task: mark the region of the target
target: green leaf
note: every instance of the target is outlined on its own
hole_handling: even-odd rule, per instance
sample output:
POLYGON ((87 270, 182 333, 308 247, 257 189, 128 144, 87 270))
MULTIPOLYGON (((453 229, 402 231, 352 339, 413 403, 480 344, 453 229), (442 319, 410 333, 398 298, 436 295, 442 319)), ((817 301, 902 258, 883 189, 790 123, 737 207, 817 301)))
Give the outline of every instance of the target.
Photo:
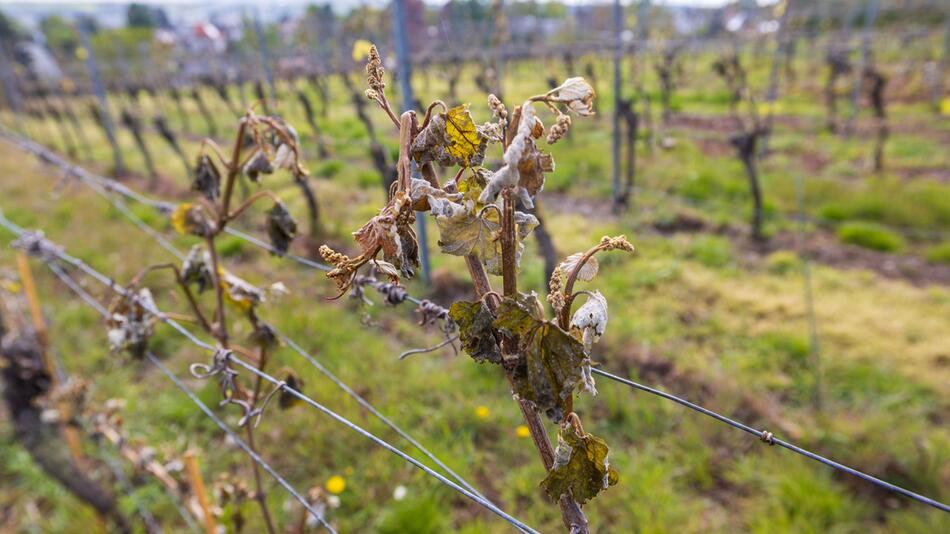
POLYGON ((495 338, 492 324, 494 317, 485 304, 481 300, 472 302, 466 301, 457 301, 450 307, 449 314, 453 321, 458 325, 460 338, 463 350, 469 354, 476 362, 482 363, 487 361, 493 363, 500 364, 502 360, 501 353, 495 338))
POLYGON ((540 485, 550 500, 557 503, 561 496, 570 492, 575 500, 582 505, 610 486, 616 485, 619 479, 618 473, 609 465, 608 456, 609 449, 604 441, 590 434, 577 434, 573 427, 569 426, 559 433, 554 465, 540 485))
POLYGON ((552 322, 543 319, 542 308, 535 294, 520 294, 516 299, 506 297, 502 302, 493 325, 506 334, 517 337, 520 356, 512 372, 513 389, 520 399, 531 401, 554 422, 560 422, 566 414, 566 403, 576 388, 583 387, 583 369, 589 362, 583 344, 552 322))

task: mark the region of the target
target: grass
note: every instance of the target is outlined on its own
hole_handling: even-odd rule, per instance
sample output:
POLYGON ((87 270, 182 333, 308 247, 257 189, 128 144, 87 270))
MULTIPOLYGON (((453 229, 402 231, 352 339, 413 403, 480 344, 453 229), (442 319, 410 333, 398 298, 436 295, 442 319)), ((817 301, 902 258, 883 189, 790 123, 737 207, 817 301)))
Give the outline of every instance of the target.
POLYGON ((856 245, 873 250, 885 252, 895 252, 903 248, 904 242, 901 236, 880 225, 866 222, 853 221, 845 223, 838 228, 837 233, 842 242, 856 245))
MULTIPOLYGON (((610 325, 595 357, 607 370, 655 384, 835 458, 944 501, 950 498, 947 472, 950 431, 939 423, 950 408, 948 358, 950 294, 946 287, 922 287, 816 264, 813 270, 816 312, 821 336, 824 409, 817 413, 811 404, 816 382, 808 341, 797 254, 786 251, 751 261, 727 233, 659 235, 645 230, 644 222, 667 220, 682 207, 711 227, 744 227, 750 210, 746 177, 730 152, 710 154, 689 130, 668 129, 678 142, 671 150, 642 151, 634 209, 622 216, 609 215, 609 120, 576 121, 570 137, 550 148, 558 164, 542 195, 562 192, 597 209, 598 217, 546 206, 546 217, 561 257, 587 248, 603 234, 627 233, 638 249, 634 257, 606 256, 597 279, 577 288, 601 290, 610 303, 610 325), (670 368, 662 375, 644 361, 670 368)), ((733 430, 661 400, 601 380, 597 398, 580 397, 576 404, 588 430, 605 438, 622 481, 584 508, 593 526, 613 531, 946 532, 947 515, 877 493, 824 467, 752 441, 733 430)), ((229 268, 256 285, 284 281, 293 294, 265 306, 260 314, 314 353, 322 362, 502 506, 544 533, 561 529, 558 510, 542 498, 536 485, 545 474, 528 440, 515 436, 521 418, 499 371, 445 351, 398 361, 394 356, 406 348, 431 345, 441 336, 415 327, 410 310, 322 300, 335 291, 320 273, 303 270, 229 237, 221 246, 229 268)), ((498 519, 306 407, 269 412, 259 432, 263 456, 302 492, 339 474, 348 483, 330 517, 342 532, 492 532, 504 530, 498 519), (404 501, 392 497, 400 484, 408 489, 404 501)), ((873 177, 851 163, 867 156, 861 140, 779 129, 762 174, 771 231, 787 227, 783 215, 795 212, 794 190, 801 149, 815 150, 835 162, 807 175, 804 200, 809 214, 830 220, 860 245, 918 253, 893 227, 950 230, 950 186, 931 180, 905 182, 895 176, 873 177)), ((169 457, 197 447, 207 482, 228 471, 249 482, 247 464, 211 423, 149 366, 104 351, 104 326, 38 265, 35 272, 52 327, 52 340, 68 372, 92 378, 92 402, 123 397, 126 434, 169 457)), ((95 195, 75 186, 66 193, 54 189, 58 175, 0 142, 0 209, 24 226, 39 226, 74 254, 118 280, 128 280, 141 266, 168 260, 166 254, 95 195)), ((322 124, 334 155, 325 161, 308 158, 329 239, 342 243, 381 204, 383 192, 368 159, 366 137, 336 79, 331 81, 333 104, 322 124)), ((0 462, 0 507, 15 510, 14 530, 59 531, 92 519, 91 514, 42 474, 6 432, 0 462)), ((403 448, 409 448, 287 349, 279 350, 274 370, 289 365, 304 379, 304 392, 403 448)), ((684 113, 725 113, 720 94, 698 89, 715 81, 696 65, 696 77, 675 100, 684 113)), ((887 155, 895 165, 940 164, 932 140, 911 135, 897 142, 887 155)), ((207 358, 161 327, 153 345, 181 377, 189 365, 207 358)), ((171 504, 151 483, 123 498, 123 506, 148 505, 170 532, 182 527, 171 504)), ((148 134, 161 171, 180 193, 188 187, 177 161, 155 135, 148 134)), ((542 264, 529 238, 520 287, 544 292, 542 264)), ((522 65, 513 67, 509 94, 527 96, 545 88, 522 65)), ((280 524, 295 522, 300 511, 271 483, 268 500, 280 524)), ((146 278, 163 308, 184 310, 168 279, 156 274, 146 278)), ((276 175, 267 183, 280 191, 294 214, 303 214, 301 197, 287 178, 276 175)), ((794 92, 783 109, 819 123, 822 110, 794 92)), ((90 167, 106 170, 112 158, 97 129, 85 128, 95 152, 90 167)), ((488 120, 467 71, 459 91, 472 101, 476 120, 488 120)), ((436 254, 433 268, 463 278, 462 260, 436 254)), ((184 250, 197 240, 173 235, 155 213, 140 212, 184 250)), ((372 114, 382 141, 391 149, 396 137, 379 112, 372 114)), ((215 385, 187 380, 211 406, 219 398, 215 385)), ((290 104, 285 111, 309 148, 313 138, 290 104)), ((27 120, 26 130, 47 142, 58 140, 53 130, 27 120)), ((142 169, 130 136, 119 136, 130 167, 142 169)), ((260 235, 261 212, 252 210, 239 223, 260 235)), ((253 504, 241 508, 251 532, 262 528, 253 504)), ((210 93, 204 97, 214 113, 225 114, 223 105, 210 93)), ((930 258, 945 258, 945 245, 924 248, 930 258)), ((195 108, 190 119, 198 135, 206 128, 195 108)), ((12 265, 12 251, 2 248, 0 266, 12 265)), ((601 82, 599 103, 611 102, 610 90, 601 82)), ((197 135, 185 141, 189 155, 197 147, 197 135)), ((233 424, 234 410, 218 409, 233 424)), ((412 283, 413 294, 425 294, 425 287, 412 283)), ((914 121, 927 118, 908 109, 914 121)))

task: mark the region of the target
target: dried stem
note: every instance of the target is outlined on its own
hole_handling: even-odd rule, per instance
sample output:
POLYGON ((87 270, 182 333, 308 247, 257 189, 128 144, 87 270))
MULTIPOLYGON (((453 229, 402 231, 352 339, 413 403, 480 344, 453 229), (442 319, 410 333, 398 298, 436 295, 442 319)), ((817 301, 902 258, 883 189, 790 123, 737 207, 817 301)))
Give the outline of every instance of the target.
POLYGON ((243 213, 244 211, 258 200, 265 197, 269 198, 278 204, 280 201, 276 194, 269 190, 261 190, 248 197, 246 200, 224 219, 224 222, 228 222, 235 219, 243 213))
MULTIPOLYGON (((519 406, 527 427, 540 456, 545 469, 550 470, 554 462, 554 451, 540 415, 530 402, 523 400, 519 400, 519 406)), ((572 534, 588 534, 588 522, 578 503, 570 495, 563 495, 559 501, 563 523, 572 534)), ((481 299, 487 294, 492 292, 491 286, 484 267, 479 259, 473 255, 467 255, 465 259, 477 296, 481 299)), ((496 308, 492 299, 486 299, 486 303, 494 312, 496 308)), ((506 375, 511 385, 512 381, 511 374, 506 369, 506 375)))
POLYGON ((569 325, 571 305, 576 295, 573 292, 573 287, 579 273, 586 263, 598 252, 604 249, 607 245, 600 243, 587 251, 577 263, 573 271, 569 275, 564 287, 563 293, 565 296, 565 305, 560 311, 558 319, 559 326, 564 330, 568 330, 569 325))

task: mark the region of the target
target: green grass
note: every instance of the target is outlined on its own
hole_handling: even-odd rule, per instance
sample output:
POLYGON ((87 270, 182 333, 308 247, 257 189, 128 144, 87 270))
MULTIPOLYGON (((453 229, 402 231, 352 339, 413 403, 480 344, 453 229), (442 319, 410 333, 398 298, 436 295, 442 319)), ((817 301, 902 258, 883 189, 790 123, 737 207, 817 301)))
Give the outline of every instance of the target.
POLYGON ((903 248, 904 242, 900 235, 880 225, 864 222, 855 221, 842 224, 837 231, 838 238, 843 242, 882 252, 896 252, 903 248))
MULTIPOLYGON (((603 235, 626 233, 637 247, 636 255, 605 255, 598 278, 577 288, 601 291, 610 302, 610 324, 594 355, 603 368, 674 392, 881 477, 947 501, 950 432, 940 423, 947 409, 950 292, 939 286, 927 288, 816 264, 813 269, 815 304, 821 340, 824 406, 820 413, 811 404, 816 384, 796 253, 787 250, 752 259, 730 232, 715 234, 708 229, 746 228, 751 207, 746 176, 730 150, 716 151, 697 139, 719 135, 668 127, 677 144, 669 150, 640 148, 636 195, 629 214, 609 216, 610 154, 608 64, 599 61, 598 120, 575 120, 570 137, 549 148, 558 163, 540 198, 560 256, 587 249, 603 235), (674 220, 680 210, 702 220, 708 231, 658 236, 648 224, 674 220), (599 217, 573 211, 573 198, 590 206, 599 217), (544 204, 545 194, 569 194, 569 202, 544 204), (660 377, 643 359, 672 369, 660 377)), ((883 501, 861 484, 657 398, 600 380, 598 397, 580 396, 575 403, 587 430, 605 438, 622 481, 584 508, 595 530, 653 532, 947 532, 948 516, 899 499, 883 501)), ((429 346, 442 338, 438 331, 418 329, 410 309, 323 301, 335 291, 322 274, 304 270, 230 237, 219 242, 226 267, 261 287, 282 280, 293 292, 260 308, 261 316, 301 343, 334 372, 503 507, 545 533, 561 530, 559 512, 537 490, 544 471, 529 441, 514 434, 521 417, 500 370, 445 351, 398 360, 394 356, 409 347, 429 346), (490 410, 487 420, 476 415, 480 405, 490 410)), ((831 163, 805 175, 805 211, 836 226, 847 242, 946 261, 946 245, 921 244, 897 234, 896 227, 950 231, 950 185, 933 180, 871 175, 862 166, 870 149, 859 139, 820 134, 821 106, 800 87, 782 101, 786 112, 807 122, 801 130, 778 128, 762 171, 770 232, 793 228, 782 216, 796 212, 795 189, 804 151, 827 157, 831 163)), ((301 491, 323 486, 332 475, 348 481, 329 517, 341 532, 498 532, 505 528, 499 520, 330 420, 302 406, 280 412, 272 405, 258 433, 262 455, 301 491), (399 484, 409 491, 404 501, 392 498, 399 484)), ((148 365, 107 353, 102 322, 37 265, 36 272, 55 347, 69 372, 92 379, 92 403, 123 396, 126 434, 170 458, 196 446, 208 484, 225 471, 250 484, 249 466, 215 427, 148 365)), ((49 194, 58 175, 0 143, 0 207, 14 222, 42 228, 72 253, 120 281, 169 256, 97 196, 79 188, 54 197, 49 194)), ((337 79, 333 79, 328 119, 319 119, 333 156, 317 161, 310 132, 294 102, 281 112, 301 132, 330 241, 349 244, 351 232, 379 210, 384 194, 368 158, 367 137, 337 79)), ((16 511, 11 530, 60 531, 95 520, 87 510, 49 480, 4 430, 0 466, 0 507, 16 511)), ((287 348, 281 348, 271 368, 291 367, 303 378, 307 394, 408 451, 412 450, 287 348)), ((725 116, 723 93, 702 54, 689 69, 692 77, 673 100, 681 112, 725 116)), ((886 156, 894 166, 940 166, 947 158, 924 132, 897 135, 886 156)), ((142 488, 123 498, 122 506, 148 505, 169 532, 184 528, 171 503, 147 478, 142 488)), ((181 377, 190 364, 208 359, 161 326, 152 346, 181 377)), ((153 133, 147 133, 162 175, 178 189, 160 196, 188 197, 179 162, 153 133)), ((526 64, 516 64, 505 91, 512 103, 546 88, 526 64)), ((529 237, 522 267, 521 289, 545 292, 541 262, 529 237)), ((164 309, 187 310, 168 278, 156 272, 145 279, 164 309)), ((279 525, 292 525, 301 512, 275 484, 268 484, 268 499, 279 525)), ((265 178, 299 218, 304 204, 288 177, 278 174, 265 178)), ((112 159, 101 132, 87 123, 95 170, 107 171, 112 159)), ((489 118, 467 68, 459 89, 479 123, 489 118)), ((198 240, 174 236, 154 211, 133 208, 184 250, 198 240)), ((435 255, 435 269, 464 280, 466 271, 460 258, 435 255)), ((391 152, 396 134, 378 110, 371 110, 378 135, 391 152)), ((918 107, 895 107, 893 120, 936 121, 918 107)), ((220 399, 215 383, 188 382, 211 407, 220 399)), ((140 171, 142 163, 128 135, 119 136, 129 166, 140 171)), ((47 142, 58 142, 57 132, 27 120, 24 127, 47 142)), ((263 528, 254 504, 239 507, 253 533, 263 528)), ((205 98, 225 132, 224 105, 210 93, 205 98)), ((239 222, 260 235, 260 214, 252 210, 239 222)), ((207 131, 201 117, 189 103, 194 134, 207 131)), ((427 97, 441 95, 445 82, 433 74, 427 97)), ((198 135, 183 140, 189 156, 197 150, 198 135)), ((216 408, 231 424, 238 420, 235 409, 216 408)), ((232 331, 241 344, 250 330, 243 323, 232 331)), ((12 266, 12 252, 0 249, 0 266, 12 266)), ((761 62, 752 79, 766 80, 767 62, 761 62)), ((412 293, 425 296, 425 287, 413 281, 412 293)), ((129 186, 145 190, 146 181, 133 178, 129 186)), ((169 113, 173 128, 182 128, 176 112, 169 113)), ((144 115, 160 104, 146 101, 144 115)))

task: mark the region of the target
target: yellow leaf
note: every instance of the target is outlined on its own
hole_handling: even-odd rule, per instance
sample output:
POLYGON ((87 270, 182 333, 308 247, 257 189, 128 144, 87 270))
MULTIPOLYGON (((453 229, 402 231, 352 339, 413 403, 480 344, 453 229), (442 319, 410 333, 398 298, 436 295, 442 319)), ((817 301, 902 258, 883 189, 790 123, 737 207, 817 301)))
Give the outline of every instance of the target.
POLYGON ((192 204, 188 203, 182 203, 176 207, 171 216, 171 222, 173 227, 179 234, 186 235, 190 233, 188 225, 188 214, 192 207, 192 204))
POLYGON ((354 42, 352 53, 353 61, 360 62, 364 61, 369 54, 372 44, 368 41, 363 39, 359 39, 354 42))
POLYGON ((474 122, 468 110, 469 105, 465 104, 449 109, 444 115, 446 126, 446 133, 450 142, 446 149, 451 156, 463 162, 467 167, 471 157, 477 153, 481 143, 474 122))

